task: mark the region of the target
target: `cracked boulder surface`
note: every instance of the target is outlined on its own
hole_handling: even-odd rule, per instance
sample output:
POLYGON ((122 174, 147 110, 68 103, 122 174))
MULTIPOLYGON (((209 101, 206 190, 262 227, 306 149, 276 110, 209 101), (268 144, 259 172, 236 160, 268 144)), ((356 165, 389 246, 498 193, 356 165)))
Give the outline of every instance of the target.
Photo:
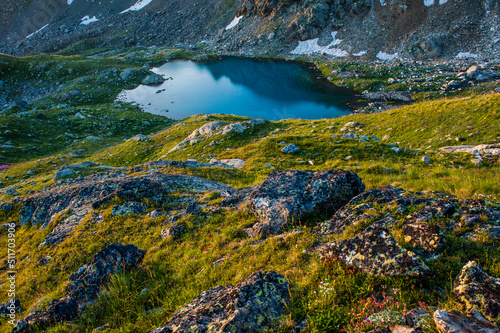
POLYGON ((52 300, 46 309, 34 312, 29 314, 23 319, 19 320, 13 332, 32 332, 34 326, 39 327, 47 327, 58 322, 75 320, 89 303, 95 300, 112 275, 120 271, 129 270, 141 262, 146 252, 133 245, 123 245, 118 243, 114 243, 106 247, 99 252, 85 265, 81 267, 71 274, 69 278, 70 283, 66 288, 66 295, 59 299, 52 300))
POLYGON ((253 191, 250 196, 250 208, 261 222, 269 225, 275 233, 279 232, 285 225, 291 222, 297 222, 309 215, 322 214, 332 214, 355 196, 364 191, 365 187, 361 180, 354 172, 339 170, 309 171, 293 170, 274 171, 259 185, 253 191))
POLYGON ((285 303, 289 301, 288 281, 282 276, 272 271, 268 272, 257 271, 241 282, 234 286, 223 287, 219 286, 202 293, 191 302, 175 313, 171 319, 162 327, 149 331, 149 333, 198 332, 227 332, 238 333, 259 331, 265 329, 281 316, 286 309, 285 303))
POLYGON ((308 251, 311 253, 318 253, 321 259, 339 259, 349 265, 354 265, 366 273, 370 274, 386 276, 405 276, 417 278, 428 276, 432 273, 425 264, 416 254, 401 247, 386 229, 376 225, 365 230, 361 235, 336 242, 320 244, 308 251))
POLYGON ((454 292, 458 299, 469 308, 476 307, 480 308, 486 317, 492 320, 498 319, 500 312, 500 278, 495 278, 486 273, 475 261, 470 261, 464 266, 454 282, 454 292))
POLYGON ((199 193, 209 191, 217 191, 225 195, 234 192, 233 187, 193 176, 155 173, 132 177, 120 172, 118 173, 112 172, 87 177, 83 180, 71 183, 69 185, 53 187, 27 197, 23 201, 19 216, 20 226, 30 223, 41 228, 46 228, 62 213, 67 213, 69 216, 61 221, 48 236, 43 245, 55 245, 62 241, 80 224, 84 217, 92 211, 107 203, 113 198, 118 197, 125 200, 138 201, 147 198, 160 203, 170 192, 180 192, 199 193))

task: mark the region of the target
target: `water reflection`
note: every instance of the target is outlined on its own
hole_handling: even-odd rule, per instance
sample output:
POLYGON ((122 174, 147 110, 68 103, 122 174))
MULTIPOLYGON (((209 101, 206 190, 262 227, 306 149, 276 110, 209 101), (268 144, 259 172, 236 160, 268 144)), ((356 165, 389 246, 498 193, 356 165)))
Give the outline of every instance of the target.
POLYGON ((154 71, 172 78, 158 87, 140 86, 133 90, 123 92, 119 97, 122 100, 139 104, 146 111, 167 116, 176 119, 181 119, 198 113, 212 113, 233 114, 257 118, 264 118, 275 120, 290 118, 312 119, 337 117, 350 112, 344 103, 353 96, 349 91, 330 84, 324 79, 318 79, 319 73, 299 63, 267 60, 261 61, 237 58, 226 58, 201 64, 188 61, 175 61, 167 63, 154 71))

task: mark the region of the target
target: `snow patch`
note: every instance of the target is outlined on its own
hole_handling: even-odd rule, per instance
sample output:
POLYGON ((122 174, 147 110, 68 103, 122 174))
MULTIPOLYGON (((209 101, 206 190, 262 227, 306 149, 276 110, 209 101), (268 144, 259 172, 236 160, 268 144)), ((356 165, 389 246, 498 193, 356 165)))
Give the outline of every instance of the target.
POLYGON ((46 24, 46 25, 34 32, 25 37, 26 38, 30 38, 34 35, 41 31, 49 25, 50 24, 46 24))
POLYGON ((299 41, 298 45, 290 54, 305 54, 320 53, 324 53, 331 56, 340 57, 345 57, 349 54, 347 52, 337 48, 332 48, 341 43, 343 40, 336 39, 337 31, 331 33, 333 40, 331 43, 325 46, 318 46, 319 38, 303 41, 299 41))
POLYGON ((235 17, 231 22, 225 29, 226 31, 231 29, 237 25, 238 25, 238 24, 243 17, 244 16, 239 16, 241 17, 235 17))
POLYGON ((434 5, 434 2, 436 1, 432 0, 422 0, 424 1, 424 5, 428 7, 434 5))
POLYGON ((382 6, 387 6, 386 0, 380 0, 381 7, 382 6))
POLYGON ((67 0, 67 4, 70 5, 71 5, 74 0, 67 0))
POLYGON ((88 15, 84 17, 80 20, 83 21, 79 24, 82 25, 87 25, 94 22, 98 21, 98 19, 94 15, 91 19, 88 15))
POLYGON ((441 5, 447 3, 448 0, 439 0, 439 5, 441 5))
POLYGON ((353 54, 353 56, 359 57, 364 55, 368 53, 367 52, 365 49, 364 51, 360 51, 360 52, 353 54))
POLYGON ((131 11, 138 11, 140 10, 152 2, 154 0, 138 0, 134 5, 127 9, 119 13, 122 14, 131 11))
POLYGON ((388 61, 393 60, 397 57, 398 53, 392 54, 393 55, 380 51, 376 56, 379 60, 388 61))
POLYGON ((479 55, 468 52, 461 52, 456 55, 457 60, 458 59, 469 58, 477 58, 478 56, 479 55))

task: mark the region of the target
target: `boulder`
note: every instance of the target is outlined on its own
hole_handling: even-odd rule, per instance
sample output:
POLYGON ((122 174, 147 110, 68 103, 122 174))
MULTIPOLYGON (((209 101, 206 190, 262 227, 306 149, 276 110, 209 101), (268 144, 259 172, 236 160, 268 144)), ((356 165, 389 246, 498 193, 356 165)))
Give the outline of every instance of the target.
POLYGON ((268 224, 275 233, 281 230, 284 225, 293 221, 297 222, 308 215, 321 214, 332 214, 352 198, 362 192, 366 187, 354 172, 339 170, 310 171, 294 170, 287 171, 274 171, 265 179, 263 183, 257 186, 250 196, 250 207, 261 223, 268 224))
POLYGON ((0 316, 6 316, 10 314, 21 313, 22 311, 21 304, 19 298, 15 297, 14 297, 4 303, 0 303, 0 316))
POLYGON ((464 266, 454 282, 454 292, 458 299, 469 308, 476 307, 480 308, 487 317, 493 320, 497 319, 500 314, 500 279, 492 277, 482 270, 475 261, 470 261, 464 266))
POLYGON ((150 141, 151 139, 150 137, 145 135, 139 134, 136 135, 128 140, 129 141, 140 141, 138 142, 146 141, 150 141))
POLYGON ((213 333, 224 332, 240 333, 262 331, 279 318, 286 309, 286 304, 289 300, 289 284, 283 276, 274 272, 263 272, 257 271, 235 286, 222 287, 218 286, 201 294, 191 302, 175 313, 171 319, 162 327, 149 331, 149 333, 204 332, 209 331, 213 333))
POLYGON ((142 261, 146 251, 139 249, 133 245, 123 245, 118 243, 114 243, 104 248, 93 257, 90 262, 78 269, 70 275, 69 280, 70 284, 66 288, 66 294, 62 298, 53 300, 49 304, 47 308, 27 315, 24 319, 19 320, 13 332, 30 332, 33 327, 41 328, 50 326, 56 323, 64 321, 70 321, 76 319, 86 306, 97 298, 111 276, 116 273, 121 271, 130 269, 142 261))
POLYGON ((420 258, 412 252, 402 248, 386 229, 377 226, 375 227, 367 228, 361 235, 332 243, 323 243, 309 250, 310 253, 318 253, 321 259, 331 259, 338 258, 347 264, 356 266, 364 272, 370 274, 385 276, 405 276, 417 278, 430 275, 431 271, 420 258))
POLYGON ((141 83, 144 85, 159 85, 165 82, 165 78, 162 75, 158 74, 153 74, 151 75, 150 75, 144 79, 143 79, 141 83))
POLYGON ((464 315, 456 310, 437 310, 434 314, 434 320, 440 333, 500 333, 500 329, 485 318, 482 315, 478 310, 472 309, 467 316, 464 315))
POLYGON ((222 159, 218 160, 216 159, 212 159, 211 158, 210 163, 215 164, 224 164, 231 167, 236 168, 242 168, 244 165, 246 161, 241 159, 236 159, 222 159))
POLYGON ((24 100, 16 100, 15 103, 16 106, 23 111, 25 111, 29 109, 30 108, 28 103, 24 100))
POLYGON ((132 79, 136 76, 139 71, 135 70, 131 68, 130 68, 123 70, 119 75, 122 80, 127 81, 132 79))
MULTIPOLYGON (((481 225, 496 225, 500 219, 500 205, 487 205, 481 200, 459 199, 445 193, 433 192, 431 194, 422 192, 412 192, 390 186, 385 186, 380 188, 367 191, 355 197, 346 205, 337 211, 330 220, 320 223, 317 229, 320 234, 340 234, 345 231, 348 226, 356 226, 360 223, 365 223, 369 220, 382 226, 389 227, 394 227, 398 218, 402 222, 402 226, 414 224, 413 229, 417 228, 425 229, 427 237, 419 237, 419 242, 414 236, 414 246, 421 248, 425 247, 429 249, 433 247, 437 249, 442 243, 438 234, 457 229, 458 221, 470 220, 477 224, 476 228, 482 228, 481 225), (434 225, 436 221, 444 225, 441 229, 432 231, 433 227, 423 225, 434 225), (372 214, 374 210, 388 212, 383 215, 372 214), (482 214, 484 221, 480 219, 482 214), (407 213, 411 210, 411 214, 407 213)), ((407 228, 407 235, 410 236, 411 230, 407 228)))
POLYGON ((185 228, 185 224, 181 223, 183 224, 178 224, 162 230, 161 232, 161 236, 163 239, 170 238, 177 238, 183 234, 185 228))

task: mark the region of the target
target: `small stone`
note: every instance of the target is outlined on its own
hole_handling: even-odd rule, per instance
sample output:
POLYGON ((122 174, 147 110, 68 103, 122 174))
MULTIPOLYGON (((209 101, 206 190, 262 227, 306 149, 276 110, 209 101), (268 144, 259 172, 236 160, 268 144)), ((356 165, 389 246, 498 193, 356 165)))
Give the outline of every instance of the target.
POLYGON ((476 159, 472 159, 471 162, 473 164, 478 167, 481 167, 482 165, 482 160, 477 158, 476 159))
POLYGON ((175 225, 171 227, 163 229, 161 232, 161 235, 162 239, 171 238, 177 238, 181 236, 184 231, 185 227, 185 224, 182 223, 182 224, 175 225))
POLYGON ((283 153, 292 154, 298 152, 300 149, 293 143, 291 144, 286 146, 281 149, 281 150, 283 153))
POLYGON ((431 163, 431 159, 427 156, 423 156, 421 160, 423 160, 421 161, 427 164, 431 163))
POLYGON ((382 139, 382 141, 388 141, 389 140, 391 136, 389 135, 385 135, 382 139))

